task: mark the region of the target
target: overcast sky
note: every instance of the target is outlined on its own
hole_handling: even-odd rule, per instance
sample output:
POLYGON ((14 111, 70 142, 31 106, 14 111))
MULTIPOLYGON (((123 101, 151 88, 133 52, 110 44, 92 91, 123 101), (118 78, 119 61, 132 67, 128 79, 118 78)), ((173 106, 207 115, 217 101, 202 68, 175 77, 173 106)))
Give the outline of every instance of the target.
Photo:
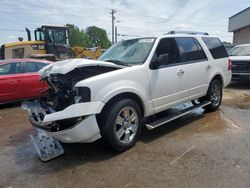
MULTIPOLYGON (((99 0, 0 0, 0 44, 16 41, 18 36, 23 36, 26 41, 27 38, 24 30, 26 26, 32 31, 43 24, 58 25, 64 25, 68 23, 74 24, 82 29, 94 25, 105 28, 111 39, 111 18, 110 11, 112 8, 117 10, 115 15, 118 29, 118 33, 134 36, 142 36, 159 35, 167 32, 171 30, 187 30, 204 31, 210 34, 219 36, 224 41, 232 42, 232 33, 228 33, 228 18, 240 11, 250 6, 249 0, 171 0, 99 0)), ((119 37, 118 39, 126 38, 129 37, 119 37)))

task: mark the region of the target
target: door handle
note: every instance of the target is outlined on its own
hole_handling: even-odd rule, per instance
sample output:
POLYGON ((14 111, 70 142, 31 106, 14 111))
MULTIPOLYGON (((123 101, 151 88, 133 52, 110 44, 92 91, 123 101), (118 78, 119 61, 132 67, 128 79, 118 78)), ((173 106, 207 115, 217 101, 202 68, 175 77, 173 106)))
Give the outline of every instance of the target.
POLYGON ((208 63, 206 66, 206 70, 209 70, 211 67, 208 63))
POLYGON ((176 73, 180 76, 184 74, 184 70, 180 69, 180 70, 176 73))

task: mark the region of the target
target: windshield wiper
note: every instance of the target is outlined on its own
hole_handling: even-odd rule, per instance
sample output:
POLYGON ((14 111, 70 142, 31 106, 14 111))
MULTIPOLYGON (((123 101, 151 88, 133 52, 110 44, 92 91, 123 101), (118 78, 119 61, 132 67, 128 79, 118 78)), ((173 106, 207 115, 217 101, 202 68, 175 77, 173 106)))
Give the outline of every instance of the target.
POLYGON ((107 59, 103 61, 110 62, 111 62, 118 65, 129 66, 130 66, 130 65, 122 61, 118 60, 111 59, 107 59))

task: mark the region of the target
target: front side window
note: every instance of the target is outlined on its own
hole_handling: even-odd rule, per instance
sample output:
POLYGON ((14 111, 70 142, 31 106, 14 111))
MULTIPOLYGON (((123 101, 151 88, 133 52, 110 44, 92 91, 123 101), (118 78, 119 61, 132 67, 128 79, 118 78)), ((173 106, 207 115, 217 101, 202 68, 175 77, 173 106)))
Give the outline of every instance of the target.
POLYGON ((139 64, 143 64, 147 58, 150 52, 155 40, 154 38, 141 38, 139 39, 133 39, 121 41, 115 44, 108 49, 98 60, 103 61, 112 62, 116 64, 126 65, 127 66, 139 64))
POLYGON ((155 52, 155 57, 153 58, 158 58, 159 56, 164 54, 168 54, 169 62, 169 64, 179 63, 180 61, 180 55, 176 42, 174 38, 163 38, 165 39, 161 39, 159 43, 155 52))
POLYGON ((230 52, 229 53, 230 56, 250 56, 250 46, 235 46, 237 47, 232 48, 230 52))
POLYGON ((45 66, 48 64, 37 62, 26 62, 25 65, 25 72, 37 72, 45 66))
POLYGON ((224 46, 218 38, 207 37, 203 37, 202 39, 208 48, 214 59, 216 59, 228 57, 227 51, 226 50, 224 46))
POLYGON ((203 60, 207 59, 205 54, 202 48, 196 39, 189 37, 179 37, 181 38, 176 38, 176 40, 180 54, 180 60, 181 62, 185 62, 194 61, 203 60))
POLYGON ((21 63, 19 62, 13 62, 15 63, 11 63, 0 65, 0 75, 8 75, 21 73, 21 63))

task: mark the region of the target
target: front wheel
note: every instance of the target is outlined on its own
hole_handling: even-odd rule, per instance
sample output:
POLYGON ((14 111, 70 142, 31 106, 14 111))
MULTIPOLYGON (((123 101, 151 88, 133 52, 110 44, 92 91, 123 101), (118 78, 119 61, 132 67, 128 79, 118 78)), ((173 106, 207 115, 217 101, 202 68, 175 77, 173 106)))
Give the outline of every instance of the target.
POLYGON ((204 98, 203 100, 209 101, 213 102, 209 105, 204 107, 205 110, 211 112, 216 111, 219 107, 222 101, 222 84, 218 79, 217 81, 216 79, 212 81, 209 87, 207 94, 204 98))
POLYGON ((104 115, 104 127, 102 130, 102 135, 103 137, 106 141, 109 146, 118 151, 124 151, 132 147, 136 142, 140 134, 141 128, 141 121, 142 117, 140 108, 136 102, 130 99, 123 99, 111 105, 111 106, 104 115))

